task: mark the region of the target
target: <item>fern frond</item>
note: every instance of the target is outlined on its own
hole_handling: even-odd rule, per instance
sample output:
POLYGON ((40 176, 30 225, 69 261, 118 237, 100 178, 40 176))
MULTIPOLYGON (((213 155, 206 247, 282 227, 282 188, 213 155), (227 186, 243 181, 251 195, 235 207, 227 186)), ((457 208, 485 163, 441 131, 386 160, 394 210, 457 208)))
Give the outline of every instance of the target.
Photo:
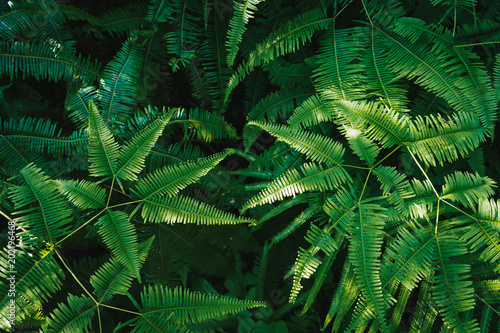
POLYGON ((459 154, 463 157, 469 152, 477 148, 481 142, 485 140, 487 134, 486 129, 473 114, 460 112, 452 114, 448 120, 438 115, 438 116, 429 115, 423 118, 418 116, 414 121, 409 123, 408 138, 404 144, 427 165, 436 166, 436 161, 442 165, 446 162, 454 162, 459 158, 459 154))
POLYGON ((227 57, 227 64, 231 67, 234 63, 239 48, 239 44, 242 42, 242 37, 246 30, 246 26, 250 20, 254 17, 254 13, 258 10, 257 6, 263 0, 243 0, 240 3, 238 0, 234 0, 234 10, 233 15, 229 23, 229 30, 227 34, 226 46, 228 54, 227 57))
POLYGON ((95 208, 93 209, 103 208, 106 206, 105 199, 106 192, 97 184, 89 181, 83 180, 79 182, 72 180, 57 180, 55 181, 58 186, 58 190, 73 204, 82 209, 95 208))
POLYGON ((293 64, 286 61, 282 58, 277 58, 277 59, 268 63, 263 65, 263 69, 269 72, 269 79, 271 83, 284 89, 288 87, 298 87, 309 88, 313 86, 313 82, 311 77, 314 61, 307 61, 311 59, 305 59, 304 62, 293 64))
POLYGON ((111 132, 101 117, 94 103, 91 101, 89 104, 89 160, 90 164, 89 169, 90 174, 97 177, 103 176, 108 177, 113 176, 116 174, 119 151, 119 147, 111 132))
POLYGON ((368 167, 372 167, 380 151, 380 147, 371 140, 364 136, 362 132, 358 130, 344 125, 341 130, 346 137, 349 145, 352 150, 360 159, 360 160, 365 161, 368 167))
POLYGON ((89 105, 90 101, 97 98, 96 92, 98 92, 94 86, 79 87, 73 82, 68 84, 66 99, 65 102, 65 108, 68 113, 68 116, 79 129, 86 127, 88 124, 88 120, 90 112, 89 109, 89 105))
POLYGON ((404 175, 400 174, 394 167, 382 166, 383 165, 375 167, 377 168, 372 169, 373 174, 375 175, 381 184, 381 188, 384 196, 388 194, 388 199, 389 203, 396 205, 396 209, 401 213, 404 213, 405 210, 406 200, 415 197, 410 184, 404 175), (391 191, 394 187, 394 189, 391 193, 391 191))
POLYGON ((166 166, 161 169, 156 171, 137 181, 135 187, 131 189, 131 193, 137 198, 147 200, 154 197, 158 197, 164 195, 171 197, 178 193, 178 191, 184 188, 197 180, 206 174, 229 154, 233 152, 229 150, 228 151, 199 159, 195 161, 190 161, 170 166, 166 166))
POLYGON ((360 62, 363 53, 362 46, 358 38, 355 38, 356 35, 354 30, 348 29, 337 30, 334 23, 322 41, 318 60, 320 67, 316 69, 314 77, 317 90, 320 91, 324 100, 355 100, 363 98, 364 92, 360 84, 364 79, 361 74, 365 66, 360 62))
POLYGON ((183 129, 187 136, 192 138, 196 136, 198 139, 210 142, 214 140, 227 139, 233 139, 237 137, 235 128, 225 121, 224 116, 201 110, 196 108, 188 110, 180 109, 174 114, 171 121, 167 125, 168 127, 178 125, 182 126, 183 129))
POLYGON ((125 145, 122 150, 119 151, 118 160, 116 168, 116 177, 128 180, 133 180, 137 179, 137 174, 141 172, 144 167, 144 162, 158 138, 162 133, 168 121, 174 112, 171 111, 145 128, 136 133, 125 145))
POLYGON ((344 125, 360 130, 369 138, 373 140, 379 141, 381 145, 387 148, 396 145, 401 145, 405 140, 408 130, 408 121, 407 117, 393 110, 388 109, 381 105, 376 103, 340 100, 333 103, 338 113, 339 121, 344 125))
POLYGON ((289 124, 291 128, 297 128, 301 125, 306 128, 310 126, 320 124, 318 123, 324 122, 333 121, 335 114, 334 110, 330 102, 326 102, 317 95, 313 95, 302 103, 300 106, 295 109, 292 115, 288 120, 288 124, 289 124))
POLYGON ((381 265, 381 282, 384 288, 395 281, 399 281, 406 289, 410 291, 417 287, 418 282, 426 277, 433 261, 434 252, 436 251, 436 243, 435 236, 427 232, 421 228, 401 228, 396 238, 387 249, 385 259, 381 265))
POLYGON ((132 113, 133 107, 136 103, 137 90, 144 60, 144 53, 141 45, 139 41, 140 37, 133 33, 130 38, 123 43, 122 47, 111 61, 106 66, 100 78, 100 84, 98 92, 99 104, 104 122, 108 125, 111 121, 120 123, 123 122, 122 117, 128 117, 132 113))
POLYGON ((482 177, 477 174, 458 172, 447 175, 445 178, 445 184, 442 191, 444 199, 448 199, 454 201, 458 201, 467 207, 475 207, 478 202, 489 198, 494 192, 493 187, 496 187, 496 182, 487 177, 482 177))
POLYGON ((104 15, 98 17, 96 23, 88 26, 83 27, 85 31, 93 32, 99 35, 101 31, 107 32, 111 34, 115 34, 121 37, 129 35, 131 31, 138 30, 147 23, 145 19, 147 9, 145 4, 141 3, 135 3, 133 4, 111 9, 107 11, 104 15))
POLYGON ((276 136, 278 140, 285 142, 307 156, 313 161, 321 163, 321 162, 325 162, 329 165, 340 165, 343 161, 344 150, 341 144, 325 136, 308 131, 292 129, 282 125, 269 124, 255 121, 251 121, 247 123, 249 126, 257 126, 275 136, 276 136))
POLYGON ((379 212, 385 209, 365 200, 359 203, 357 212, 359 219, 355 220, 348 228, 348 238, 350 243, 349 252, 349 260, 352 262, 359 286, 367 302, 367 306, 373 307, 375 316, 384 328, 385 314, 387 306, 387 301, 383 294, 380 276, 380 257, 383 238, 384 215, 379 212))
POLYGON ((97 223, 99 227, 98 233, 103 238, 104 242, 118 262, 126 267, 134 277, 141 281, 140 274, 140 263, 137 242, 137 236, 135 228, 129 219, 128 215, 124 212, 107 209, 105 214, 99 218, 97 223))
POLYGON ((424 279, 420 285, 420 290, 416 307, 415 314, 411 322, 410 331, 411 333, 415 333, 424 332, 429 333, 433 326, 435 320, 438 314, 438 311, 434 302, 432 298, 432 284, 428 281, 433 277, 434 273, 432 270, 429 270, 424 279))
MULTIPOLYGON (((282 230, 276 234, 272 237, 270 245, 272 245, 279 242, 290 235, 297 229, 319 212, 321 208, 317 206, 310 206, 296 217, 282 230)), ((305 202, 305 197, 301 196, 298 196, 281 204, 277 208, 281 208, 277 211, 288 208, 294 204, 305 202)), ((270 213, 266 214, 265 217, 276 214, 276 209, 273 209, 270 213)), ((261 224, 262 218, 259 221, 261 224)))
MULTIPOLYGON (((60 289, 65 276, 64 272, 55 259, 53 251, 39 250, 30 250, 30 253, 24 249, 16 249, 15 266, 15 273, 8 273, 13 271, 9 263, 13 260, 9 258, 8 251, 5 247, 0 254, 0 265, 2 269, 0 275, 4 281, 10 281, 5 278, 11 278, 15 274, 15 293, 16 317, 15 322, 18 323, 25 315, 29 315, 36 311, 40 311, 51 295, 60 289)), ((10 283, 2 283, 0 286, 0 327, 6 331, 10 331, 12 327, 8 326, 9 316, 9 307, 12 298, 9 295, 10 283)))
POLYGON ((258 205, 266 203, 270 203, 281 200, 285 197, 292 196, 308 191, 313 191, 317 190, 322 191, 334 188, 342 183, 351 181, 350 177, 344 168, 340 166, 336 166, 328 168, 322 167, 312 163, 302 165, 301 170, 291 169, 283 174, 270 184, 264 190, 244 204, 241 210, 243 212, 258 205))
POLYGON ((42 326, 44 332, 59 332, 63 333, 78 332, 92 328, 91 323, 96 311, 98 310, 97 306, 92 299, 87 296, 83 295, 79 297, 68 294, 67 301, 68 305, 61 303, 58 304, 58 308, 54 309, 47 321, 48 326, 42 326))
POLYGON ((320 10, 315 9, 299 16, 295 19, 288 22, 283 26, 269 35, 263 42, 257 45, 255 50, 250 53, 248 60, 238 67, 235 74, 230 78, 226 91, 225 100, 226 102, 233 89, 256 67, 260 65, 271 61, 278 57, 294 51, 307 41, 309 41, 316 30, 326 29, 331 21, 324 18, 324 12, 320 10))
POLYGON ((144 201, 142 212, 142 216, 145 222, 160 223, 193 223, 207 225, 221 225, 245 223, 255 223, 256 221, 252 219, 242 217, 238 217, 232 214, 219 210, 214 207, 190 198, 179 195, 175 197, 165 198, 157 198, 153 197, 144 201))
POLYGON ((148 7, 148 11, 146 16, 146 20, 154 24, 158 22, 165 22, 169 19, 172 12, 173 7, 171 6, 171 2, 168 0, 151 0, 148 7))
POLYGON ((142 315, 133 324, 137 330, 143 332, 150 332, 155 327, 164 327, 166 322, 179 326, 192 323, 196 324, 215 319, 226 314, 234 314, 247 309, 267 306, 265 302, 259 302, 244 300, 239 300, 225 296, 202 294, 178 287, 174 289, 170 289, 159 285, 154 285, 144 289, 141 295, 141 305, 139 309, 142 315))
POLYGON ((26 44, 22 43, 12 43, 4 41, 0 41, 0 75, 5 75, 11 78, 17 78, 19 73, 23 73, 23 78, 28 75, 34 77, 38 80, 43 79, 47 79, 57 81, 61 79, 69 81, 75 77, 79 77, 85 82, 91 83, 100 77, 100 65, 96 62, 92 63, 90 59, 82 59, 81 55, 76 56, 74 49, 68 47, 55 45, 52 43, 46 42, 26 44))
POLYGON ((195 57, 195 49, 201 30, 199 22, 200 21, 199 4, 194 2, 193 0, 174 0, 169 4, 176 15, 170 15, 169 20, 174 26, 174 31, 164 35, 168 52, 173 54, 175 57, 170 60, 173 70, 176 71, 178 67, 178 62, 181 62, 184 67, 189 61, 195 57))
POLYGON ((453 258, 467 253, 467 250, 461 241, 450 233, 436 236, 436 242, 437 246, 434 255, 434 263, 438 266, 436 274, 433 279, 433 296, 434 300, 438 306, 446 324, 459 332, 477 332, 479 328, 478 323, 474 320, 464 322, 460 313, 473 309, 475 304, 474 299, 474 291, 472 283, 469 279, 470 264, 453 263, 453 258))
POLYGON ((11 197, 14 202, 18 214, 23 214, 19 219, 26 230, 20 234, 26 233, 26 238, 23 242, 28 244, 35 243, 44 243, 49 246, 55 244, 58 238, 64 237, 68 232, 71 212, 65 203, 63 197, 57 190, 57 186, 38 168, 31 164, 20 170, 20 178, 21 176, 24 184, 12 188, 11 193, 11 197))
POLYGON ((468 223, 463 226, 465 232, 460 239, 467 242, 472 252, 480 252, 479 260, 494 263, 500 258, 500 238, 498 233, 489 225, 475 221, 475 223, 470 224, 468 223))
POLYGON ((352 264, 348 261, 345 261, 342 271, 339 283, 332 298, 330 308, 324 322, 323 329, 335 318, 332 329, 332 332, 338 332, 338 331, 350 309, 358 297, 361 291, 357 283, 357 281, 352 264))
MULTIPOLYGON (((103 264, 90 278, 90 282, 94 289, 94 295, 96 296, 99 303, 103 303, 110 299, 115 295, 126 295, 132 284, 133 279, 135 276, 133 272, 113 258, 112 258, 107 262, 103 264)), ((139 265, 142 266, 147 257, 153 241, 154 237, 151 237, 145 241, 138 244, 139 265)))

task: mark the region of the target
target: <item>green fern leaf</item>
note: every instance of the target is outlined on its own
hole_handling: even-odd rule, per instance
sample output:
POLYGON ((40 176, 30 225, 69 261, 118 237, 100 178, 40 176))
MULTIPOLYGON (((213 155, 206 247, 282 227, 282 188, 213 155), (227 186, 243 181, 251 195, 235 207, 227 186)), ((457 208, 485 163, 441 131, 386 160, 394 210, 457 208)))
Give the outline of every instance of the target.
POLYGON ((252 219, 242 217, 238 217, 232 214, 225 212, 219 210, 202 202, 197 201, 191 198, 179 195, 175 197, 165 198, 159 198, 153 197, 144 201, 142 212, 142 216, 145 222, 162 223, 193 223, 207 225, 220 225, 244 223, 255 223, 256 221, 252 219))
POLYGON ((141 306, 139 310, 142 314, 134 324, 137 330, 148 332, 154 327, 164 327, 166 322, 180 326, 191 323, 198 324, 228 314, 234 314, 247 309, 267 306, 265 302, 259 302, 244 300, 239 300, 228 297, 216 295, 202 294, 178 287, 174 289, 170 289, 159 285, 154 285, 144 289, 141 295, 141 306))
POLYGON ((249 20, 253 18, 254 12, 258 11, 257 6, 263 0, 244 0, 240 3, 238 0, 234 0, 234 12, 229 24, 228 38, 226 42, 227 52, 228 50, 227 60, 227 64, 231 67, 234 63, 239 48, 238 44, 240 44, 242 40, 243 35, 246 30, 246 25, 248 24, 249 20))
POLYGON ((50 246, 55 244, 57 240, 67 235, 69 231, 69 227, 71 211, 66 205, 62 196, 57 190, 56 184, 50 180, 40 169, 31 164, 21 170, 20 173, 24 184, 11 189, 11 196, 18 214, 24 214, 17 220, 22 224, 25 229, 19 236, 26 234, 26 237, 23 243, 29 244, 42 242, 50 246))
POLYGON ((335 113, 331 103, 323 101, 318 95, 313 95, 305 101, 297 108, 294 111, 288 122, 291 128, 299 128, 299 124, 306 128, 313 125, 316 125, 322 122, 326 122, 334 120, 335 113))
POLYGON ((41 43, 13 43, 5 41, 0 41, 0 75, 7 75, 12 78, 17 77, 19 73, 23 73, 23 77, 27 75, 33 76, 37 79, 49 79, 57 81, 61 79, 69 81, 76 77, 80 77, 83 81, 91 83, 100 77, 100 66, 97 62, 91 63, 90 58, 85 60, 80 55, 75 57, 75 52, 72 48, 55 45, 49 42, 41 43))
POLYGON ((368 167, 372 167, 374 165, 376 158, 380 152, 380 148, 371 140, 364 136, 362 132, 358 130, 344 125, 342 129, 346 137, 350 147, 355 154, 363 161, 365 161, 368 167))
POLYGON ((490 197, 494 192, 493 187, 496 187, 496 182, 487 177, 482 177, 477 174, 464 173, 460 172, 456 172, 445 177, 446 184, 443 187, 443 198, 454 201, 458 201, 467 207, 475 207, 479 200, 484 200, 490 197))
POLYGON ((446 324, 458 332, 466 333, 479 331, 478 323, 474 320, 464 322, 461 317, 461 313, 470 310, 474 308, 474 291, 472 287, 472 281, 469 280, 470 265, 461 263, 454 263, 453 258, 467 253, 467 250, 461 241, 449 233, 437 236, 437 246, 434 257, 434 263, 438 266, 436 275, 433 279, 434 284, 433 289, 433 297, 440 310, 446 324))
MULTIPOLYGON (((126 294, 131 286, 135 274, 112 257, 111 259, 99 268, 90 278, 90 282, 95 289, 94 293, 98 299, 99 304, 107 301, 115 295, 126 295, 126 294)), ((147 257, 153 241, 154 237, 152 237, 147 240, 138 244, 139 266, 143 265, 147 257)))
POLYGON ((89 105, 89 109, 91 112, 89 114, 89 137, 90 141, 89 146, 89 159, 90 163, 89 170, 90 174, 97 177, 103 176, 108 177, 114 176, 116 174, 119 151, 119 147, 111 132, 101 117, 94 103, 91 101, 89 105))
POLYGON ((117 261, 128 269, 134 277, 141 281, 140 274, 140 263, 137 242, 137 236, 134 225, 131 223, 127 214, 120 211, 114 211, 107 209, 105 214, 99 219, 97 223, 99 227, 98 233, 103 239, 106 246, 110 249, 117 261))
POLYGON ((265 130, 282 141, 306 155, 313 161, 318 162, 326 162, 328 166, 339 165, 343 162, 344 149, 341 144, 325 136, 304 130, 296 130, 285 126, 263 123, 254 121, 250 121, 247 125, 253 125, 265 130))
POLYGON ((57 308, 52 312, 51 317, 47 319, 48 326, 42 326, 44 332, 52 333, 55 332, 67 333, 74 332, 80 332, 87 331, 91 326, 92 319, 98 309, 93 300, 86 296, 79 297, 68 294, 67 305, 63 303, 59 303, 57 308))
POLYGON ((174 111, 173 110, 168 113, 134 135, 130 141, 126 142, 124 148, 119 152, 116 170, 116 177, 128 180, 133 180, 137 179, 137 175, 144 167, 144 162, 158 138, 162 133, 167 123, 174 111))
POLYGON ((440 116, 417 117, 413 122, 409 123, 409 128, 408 137, 405 143, 409 149, 427 165, 436 166, 436 161, 442 165, 446 162, 455 162, 459 157, 459 155, 464 156, 478 147, 480 142, 486 140, 486 129, 479 122, 478 118, 471 113, 453 113, 448 120, 440 116))
MULTIPOLYGON (((60 289, 64 279, 65 275, 63 271, 55 259, 53 251, 37 250, 28 252, 20 249, 16 249, 15 266, 16 273, 7 273, 12 271, 9 264, 13 260, 9 258, 7 247, 0 254, 0 265, 2 269, 0 276, 4 279, 11 278, 15 274, 15 295, 16 315, 15 322, 19 323, 25 316, 29 317, 36 311, 40 311, 51 295, 60 289)), ((11 331, 11 327, 8 325, 10 312, 9 307, 13 298, 8 295, 11 295, 9 283, 2 283, 0 286, 0 327, 6 331, 11 331)))
POLYGON ((139 36, 133 34, 130 38, 126 40, 120 50, 113 59, 106 66, 100 78, 100 86, 98 92, 98 96, 103 119, 106 124, 110 124, 111 121, 120 123, 124 120, 120 117, 128 117, 132 113, 133 107, 136 103, 137 89, 144 60, 144 53, 139 42, 139 36))
POLYGON ((150 174, 144 178, 138 180, 134 188, 131 189, 132 194, 137 198, 147 200, 154 197, 158 197, 164 195, 171 197, 178 193, 182 189, 189 185, 208 173, 214 167, 228 155, 233 152, 229 150, 225 152, 216 154, 211 156, 199 159, 195 161, 190 161, 170 166, 166 166, 150 174))
POLYGON ((343 167, 339 166, 328 168, 324 168, 315 164, 311 163, 302 165, 300 172, 296 169, 292 169, 286 172, 270 184, 264 190, 244 204, 241 210, 243 212, 258 205, 281 200, 285 197, 292 196, 308 191, 313 191, 317 190, 322 191, 334 188, 342 183, 351 181, 351 179, 343 167))
POLYGON ((95 209, 103 208, 106 206, 105 199, 105 192, 98 184, 83 180, 79 182, 72 180, 57 180, 58 190, 73 204, 78 207, 82 209, 94 208, 95 209))

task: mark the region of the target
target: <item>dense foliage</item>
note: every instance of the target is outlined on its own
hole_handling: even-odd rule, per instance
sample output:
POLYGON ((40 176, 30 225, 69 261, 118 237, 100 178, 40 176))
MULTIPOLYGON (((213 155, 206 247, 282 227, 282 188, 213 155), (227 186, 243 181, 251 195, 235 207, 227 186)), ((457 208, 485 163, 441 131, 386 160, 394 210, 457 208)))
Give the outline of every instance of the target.
POLYGON ((500 94, 500 2, 492 0, 320 0, 172 0, 128 1, 14 0, 0 2, 0 211, 2 222, 0 265, 0 330, 55 332, 187 332, 196 331, 219 332, 495 332, 500 330, 500 208, 496 188, 500 173, 497 123, 500 94))

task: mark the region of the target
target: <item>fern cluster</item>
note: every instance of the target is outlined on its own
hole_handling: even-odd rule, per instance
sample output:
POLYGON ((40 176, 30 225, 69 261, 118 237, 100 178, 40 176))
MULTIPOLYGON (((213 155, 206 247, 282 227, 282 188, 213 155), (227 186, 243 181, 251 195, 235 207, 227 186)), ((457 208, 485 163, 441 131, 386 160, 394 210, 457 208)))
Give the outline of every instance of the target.
POLYGON ((0 258, 0 329, 27 329, 47 332, 112 331, 152 332, 233 331, 307 332, 325 330, 333 332, 494 332, 500 329, 500 204, 496 197, 500 161, 496 143, 500 88, 499 23, 500 6, 494 1, 337 0, 333 1, 238 0, 230 1, 190 0, 124 1, 121 8, 103 4, 96 16, 92 1, 74 7, 58 0, 8 2, 0 15, 0 213, 6 225, 0 258))

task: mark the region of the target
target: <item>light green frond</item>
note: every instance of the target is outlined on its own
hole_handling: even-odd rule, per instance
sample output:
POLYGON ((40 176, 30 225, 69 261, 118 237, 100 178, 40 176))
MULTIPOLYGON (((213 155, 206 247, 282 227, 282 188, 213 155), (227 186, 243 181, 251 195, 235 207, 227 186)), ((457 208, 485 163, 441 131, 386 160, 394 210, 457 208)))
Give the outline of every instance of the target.
POLYGON ((233 152, 229 150, 228 151, 216 154, 193 161, 184 162, 176 165, 166 166, 156 171, 137 181, 135 187, 131 189, 131 193, 137 198, 147 200, 155 197, 159 197, 165 195, 171 197, 178 193, 180 190, 193 183, 206 174, 229 154, 233 152))
POLYGON ((320 265, 322 261, 316 257, 314 252, 301 248, 299 248, 296 261, 292 268, 291 272, 293 272, 293 284, 292 289, 290 293, 289 300, 290 304, 295 302, 300 291, 303 287, 300 283, 302 279, 308 279, 311 275, 315 273, 317 269, 320 265))
POLYGON ((335 111, 332 106, 330 102, 326 102, 321 99, 318 95, 313 95, 306 100, 298 107, 294 111, 292 115, 288 120, 288 124, 289 124, 291 128, 300 128, 300 126, 306 128, 312 125, 316 125, 322 122, 333 121, 335 116, 335 111))
POLYGON ((222 115, 201 110, 196 108, 188 110, 180 109, 172 116, 172 120, 167 125, 168 127, 173 126, 180 125, 184 131, 187 137, 191 138, 195 137, 206 142, 210 142, 214 140, 227 139, 232 139, 237 138, 236 129, 226 121, 222 115))
POLYGON ((474 320, 464 322, 462 319, 462 313, 474 308, 474 290, 472 286, 472 281, 469 280, 470 264, 454 263, 453 258, 467 253, 467 249, 462 242, 452 235, 441 235, 436 238, 437 247, 434 256, 434 264, 438 265, 437 271, 433 281, 433 298, 438 306, 446 324, 458 332, 466 333, 479 331, 478 323, 474 320))
POLYGON ((259 302, 237 299, 219 295, 203 294, 178 287, 174 289, 170 289, 159 285, 154 285, 144 289, 141 295, 141 305, 139 309, 142 315, 138 318, 137 322, 133 324, 139 331, 150 332, 152 327, 163 327, 166 322, 180 326, 191 323, 196 324, 212 320, 227 314, 234 314, 247 309, 267 306, 266 302, 259 302))
POLYGON ((193 223, 207 225, 221 225, 245 223, 253 223, 257 222, 253 219, 242 217, 238 217, 232 214, 220 210, 214 207, 185 196, 178 195, 178 196, 167 198, 159 198, 153 197, 144 201, 141 215, 145 222, 160 223, 193 223))
POLYGON ((466 241, 472 252, 479 252, 480 254, 479 260, 494 263, 500 258, 500 239, 499 235, 490 225, 477 221, 471 224, 468 223, 463 226, 465 233, 461 236, 461 240, 466 241))
POLYGON ((58 186, 58 190, 74 205, 82 209, 95 208, 93 209, 103 208, 106 206, 105 199, 106 192, 97 184, 86 180, 82 180, 78 182, 73 180, 57 180, 55 181, 58 186))
POLYGON ((381 282, 384 288, 389 284, 398 281, 408 290, 413 290, 421 280, 427 276, 433 260, 434 253, 436 249, 436 241, 434 236, 419 228, 413 228, 410 230, 406 228, 401 228, 394 242, 391 242, 386 251, 385 259, 382 263, 381 268, 381 282))
POLYGON ((238 67, 235 74, 230 78, 226 91, 225 98, 226 102, 233 89, 256 67, 288 53, 293 52, 306 42, 310 40, 313 34, 318 30, 326 29, 331 21, 324 18, 324 12, 318 9, 307 12, 288 22, 284 26, 273 32, 261 43, 257 45, 255 50, 250 53, 248 60, 238 67))
POLYGON ((457 171, 455 173, 447 175, 445 178, 446 183, 443 187, 443 198, 454 201, 458 201, 466 207, 475 207, 479 200, 484 200, 490 197, 494 192, 493 187, 496 187, 496 182, 487 177, 482 177, 477 174, 466 173, 457 171))
POLYGON ((227 59, 227 63, 230 67, 233 65, 239 48, 239 44, 242 42, 242 37, 246 30, 246 25, 248 24, 249 20, 253 18, 254 12, 258 11, 257 6, 263 0, 242 0, 240 3, 239 0, 234 0, 234 10, 233 15, 229 23, 229 29, 227 34, 226 47, 228 52, 227 59))
POLYGON ((315 72, 315 83, 317 90, 321 92, 323 99, 328 100, 356 100, 364 97, 364 92, 361 83, 365 81, 361 74, 365 66, 360 61, 362 57, 363 51, 359 38, 355 38, 355 31, 351 29, 345 29, 337 30, 335 24, 331 26, 324 27, 329 29, 324 39, 319 51, 319 60, 320 66, 315 72))
POLYGON ((166 124, 174 112, 171 111, 145 128, 142 129, 138 132, 127 142, 125 144, 122 150, 120 150, 116 169, 116 177, 128 180, 133 180, 137 179, 137 174, 141 172, 144 167, 144 162, 158 138, 162 133, 166 124))
POLYGON ((57 190, 56 184, 49 179, 40 169, 31 164, 20 170, 20 176, 23 182, 22 185, 16 186, 11 189, 11 197, 14 202, 18 214, 22 214, 18 219, 25 229, 21 234, 26 234, 23 243, 30 244, 35 243, 40 244, 44 243, 49 246, 55 244, 58 239, 67 235, 69 227, 71 211, 62 196, 57 190))
POLYGON ((248 125, 256 126, 268 132, 274 136, 279 140, 284 142, 305 155, 315 162, 326 162, 329 166, 340 165, 343 161, 344 150, 341 144, 326 136, 309 131, 292 129, 286 126, 269 123, 265 123, 254 121, 249 121, 248 125))
POLYGON ((387 301, 383 293, 380 275, 380 262, 381 248, 383 240, 384 215, 379 212, 385 209, 373 203, 361 201, 355 214, 356 218, 347 230, 349 232, 348 237, 350 245, 348 258, 352 262, 359 286, 367 302, 367 306, 372 307, 374 311, 373 315, 380 321, 382 327, 385 327, 385 314, 387 306, 387 301))
POLYGON ((407 117, 378 103, 350 101, 341 100, 333 102, 338 113, 339 121, 344 125, 360 130, 370 139, 380 142, 381 145, 387 148, 396 145, 401 145, 405 140, 408 129, 407 125, 408 121, 407 117))
POLYGON ((12 259, 9 260, 9 255, 6 247, 0 254, 0 265, 2 269, 0 276, 4 282, 0 286, 0 327, 6 331, 11 331, 7 322, 9 318, 8 314, 10 313, 9 306, 12 298, 16 303, 15 323, 19 323, 24 316, 31 314, 35 311, 40 311, 44 305, 50 298, 50 296, 60 289, 64 279, 65 275, 63 271, 55 259, 52 251, 39 250, 28 252, 20 249, 16 249, 15 263, 15 273, 8 273, 13 271, 11 270, 12 259), (11 295, 9 279, 14 275, 15 277, 15 295, 11 295))
POLYGON ((414 121, 409 123, 409 128, 408 137, 405 143, 409 149, 427 165, 436 166, 436 161, 442 165, 446 162, 454 162, 459 158, 459 154, 463 157, 469 152, 477 148, 481 142, 486 139, 486 129, 479 122, 478 118, 472 114, 461 112, 452 114, 448 119, 439 116, 430 115, 423 118, 418 116, 414 121))
POLYGON ((96 80, 100 77, 100 65, 96 62, 92 63, 90 59, 82 59, 81 55, 76 56, 74 49, 47 42, 38 43, 13 43, 6 41, 0 41, 0 75, 8 76, 11 78, 17 77, 19 73, 23 73, 23 77, 28 75, 34 77, 38 80, 43 79, 48 79, 57 81, 61 79, 69 81, 77 76, 86 82, 92 82, 96 80))
POLYGON ((300 171, 296 169, 291 169, 283 174, 270 184, 264 190, 244 204, 241 210, 243 212, 258 205, 275 202, 281 200, 285 197, 292 196, 308 191, 313 191, 317 190, 322 191, 335 188, 342 183, 352 181, 344 168, 340 166, 325 168, 310 162, 310 164, 305 164, 301 167, 300 171))
POLYGON ((368 167, 372 167, 374 164, 377 157, 380 152, 380 147, 371 140, 366 137, 362 132, 358 130, 344 125, 341 130, 346 137, 350 147, 355 154, 363 161, 365 161, 368 167))
POLYGON ((135 228, 129 219, 128 215, 124 212, 107 209, 105 214, 99 218, 97 224, 99 227, 98 233, 103 238, 104 242, 118 262, 126 267, 134 277, 141 281, 140 274, 140 263, 137 242, 137 236, 135 228))
MULTIPOLYGON (((113 258, 112 258, 99 268, 90 278, 90 282, 94 288, 94 295, 96 296, 99 303, 103 303, 110 299, 115 295, 126 295, 126 294, 131 286, 135 276, 133 272, 113 258)), ((150 237, 149 239, 138 244, 139 265, 142 266, 147 257, 153 241, 154 237, 150 237)))
POLYGON ((457 111, 462 111, 466 112, 474 108, 471 103, 465 96, 463 89, 454 85, 455 80, 450 71, 446 70, 438 55, 434 53, 428 43, 413 43, 406 38, 391 31, 375 26, 380 33, 386 50, 385 55, 391 71, 397 74, 411 79, 415 79, 415 83, 420 85, 432 92, 448 101, 457 111))
POLYGON ((363 42, 369 47, 364 48, 362 62, 364 66, 363 73, 366 77, 366 81, 368 93, 366 97, 373 96, 382 99, 382 102, 392 109, 403 111, 408 102, 407 93, 400 82, 396 80, 397 76, 390 72, 386 57, 384 55, 384 49, 381 43, 381 33, 373 27, 364 29, 355 29, 356 36, 362 40, 367 39, 363 42))
POLYGON ((406 206, 409 211, 412 218, 420 218, 424 217, 427 213, 432 211, 437 197, 437 195, 434 191, 433 186, 428 180, 422 182, 417 179, 412 179, 412 186, 415 196, 406 200, 406 206))
POLYGON ((97 108, 92 101, 89 104, 89 160, 90 164, 89 169, 90 174, 96 177, 108 177, 116 175, 118 157, 118 153, 119 147, 111 132, 101 117, 97 108))
POLYGON ((97 309, 97 305, 89 297, 85 296, 78 297, 68 293, 68 297, 67 299, 68 305, 63 303, 59 303, 57 308, 52 312, 51 317, 47 319, 48 326, 42 326, 44 332, 52 333, 59 332, 64 333, 85 332, 92 327, 91 323, 97 309))
POLYGON ((477 212, 475 215, 478 219, 480 223, 486 223, 498 231, 500 231, 500 202, 492 199, 488 200, 480 200, 478 205, 477 212))
POLYGON ((132 113, 133 107, 136 103, 137 88, 140 84, 139 81, 144 60, 144 54, 139 39, 143 38, 133 33, 130 38, 125 41, 116 55, 106 66, 100 78, 100 83, 98 92, 99 104, 105 124, 110 124, 111 121, 120 123, 124 121, 122 117, 127 117, 132 113))

